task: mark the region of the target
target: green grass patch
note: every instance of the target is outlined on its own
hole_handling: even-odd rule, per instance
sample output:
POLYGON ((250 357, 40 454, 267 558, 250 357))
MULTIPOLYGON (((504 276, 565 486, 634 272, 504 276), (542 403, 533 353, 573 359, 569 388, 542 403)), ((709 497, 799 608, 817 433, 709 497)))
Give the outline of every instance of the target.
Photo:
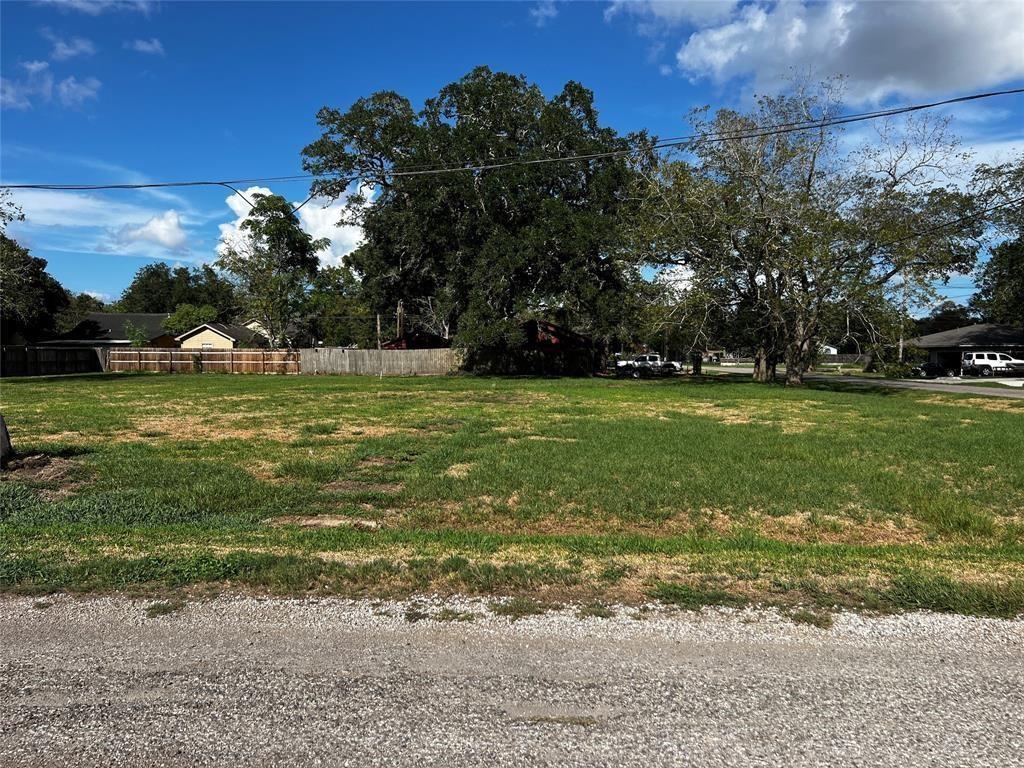
POLYGON ((106 375, 3 381, 3 411, 25 464, 0 475, 0 590, 24 592, 178 589, 201 584, 210 589, 257 589, 279 594, 409 595, 432 591, 599 605, 655 599, 685 608, 757 602, 817 609, 837 605, 883 610, 925 609, 1008 616, 1024 611, 1024 450, 1024 402, 819 382, 797 389, 757 385, 739 376, 642 382, 587 379, 140 376, 106 375))

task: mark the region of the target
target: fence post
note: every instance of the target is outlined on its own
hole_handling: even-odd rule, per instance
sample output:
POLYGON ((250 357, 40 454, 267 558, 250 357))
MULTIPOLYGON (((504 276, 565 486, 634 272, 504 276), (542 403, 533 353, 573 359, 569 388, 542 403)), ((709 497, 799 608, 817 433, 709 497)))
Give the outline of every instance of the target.
POLYGON ((229 350, 229 373, 234 373, 234 352, 233 348, 229 350))
POLYGON ((168 372, 169 374, 173 373, 173 351, 169 348, 168 355, 168 372))
POLYGON ((137 371, 141 372, 142 368, 141 367, 141 350, 137 350, 137 371))
POLYGON ((266 373, 266 351, 261 349, 261 373, 264 374, 266 373))

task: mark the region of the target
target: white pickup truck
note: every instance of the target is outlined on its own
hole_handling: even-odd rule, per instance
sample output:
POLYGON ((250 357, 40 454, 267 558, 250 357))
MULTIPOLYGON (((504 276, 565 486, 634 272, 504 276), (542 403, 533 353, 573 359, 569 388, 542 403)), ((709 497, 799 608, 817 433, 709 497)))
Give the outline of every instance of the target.
POLYGON ((682 362, 663 360, 659 354, 647 353, 628 359, 616 359, 616 375, 635 378, 658 376, 669 376, 683 372, 682 362))

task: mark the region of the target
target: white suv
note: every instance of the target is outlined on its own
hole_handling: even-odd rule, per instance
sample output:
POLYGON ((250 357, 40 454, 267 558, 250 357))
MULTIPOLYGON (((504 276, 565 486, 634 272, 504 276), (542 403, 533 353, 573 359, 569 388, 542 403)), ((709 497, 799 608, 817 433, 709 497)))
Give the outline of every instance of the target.
POLYGON ((998 352, 965 352, 962 358, 962 370, 965 375, 980 375, 987 378, 995 373, 1017 373, 1024 374, 1024 359, 1017 358, 1006 353, 998 352))

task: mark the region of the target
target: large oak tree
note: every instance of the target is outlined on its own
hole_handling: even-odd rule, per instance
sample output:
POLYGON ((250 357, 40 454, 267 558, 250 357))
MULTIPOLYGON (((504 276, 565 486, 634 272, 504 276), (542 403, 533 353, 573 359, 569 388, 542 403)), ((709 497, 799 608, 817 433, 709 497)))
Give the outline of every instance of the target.
POLYGON ((633 169, 622 153, 633 144, 599 122, 591 91, 572 81, 550 99, 524 78, 479 67, 443 89, 416 111, 407 98, 393 92, 378 92, 343 110, 325 107, 316 116, 324 134, 304 150, 304 168, 317 176, 312 192, 337 200, 358 182, 361 192, 348 200, 345 222, 362 226, 366 242, 349 260, 361 278, 366 297, 374 311, 394 312, 400 303, 407 315, 419 317, 435 332, 454 337, 470 349, 472 362, 490 365, 523 342, 521 320, 541 315, 608 341, 618 335, 630 317, 625 297, 638 280, 638 272, 615 258, 633 169), (442 173, 420 173, 438 167, 459 168, 492 164, 500 167, 442 173), (595 154, 590 160, 546 162, 551 157, 595 154))

